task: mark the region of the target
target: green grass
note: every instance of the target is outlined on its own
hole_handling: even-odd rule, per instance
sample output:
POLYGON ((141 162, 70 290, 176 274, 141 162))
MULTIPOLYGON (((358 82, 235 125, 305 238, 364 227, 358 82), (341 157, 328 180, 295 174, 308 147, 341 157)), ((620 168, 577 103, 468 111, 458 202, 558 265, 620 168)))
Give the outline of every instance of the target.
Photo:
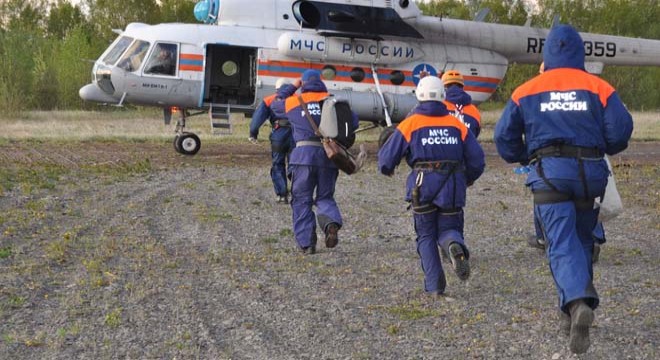
POLYGON ((107 327, 115 328, 121 325, 121 317, 123 309, 120 307, 114 309, 105 316, 104 321, 105 325, 109 326, 107 327))
MULTIPOLYGON (((169 125, 164 125, 160 109, 142 108, 137 110, 107 111, 100 112, 86 111, 54 111, 48 112, 38 111, 28 112, 16 117, 3 120, 3 132, 0 136, 0 145, 16 140, 76 142, 81 141, 132 143, 160 143, 164 141, 170 142, 174 135, 174 121, 169 125)), ((198 134, 204 144, 225 143, 245 143, 249 129, 249 119, 240 114, 234 114, 231 120, 233 133, 225 135, 212 135, 209 118, 204 114, 187 118, 186 130, 198 134)), ((632 112, 635 127, 632 139, 640 141, 660 141, 660 111, 656 111, 632 112)), ((480 105, 482 116, 482 132, 480 139, 487 142, 492 140, 492 131, 503 110, 503 104, 492 103, 488 102, 480 105)), ((381 129, 377 128, 358 133, 358 142, 376 142, 381 129)), ((265 143, 268 138, 263 134, 260 140, 265 143)), ((268 133, 262 130, 262 134, 268 133)))
POLYGON ((11 246, 6 246, 8 247, 4 247, 0 248, 0 260, 3 259, 10 257, 12 254, 12 250, 11 246))
MULTIPOLYGON (((633 118, 634 128, 632 136, 632 139, 636 141, 660 141, 660 111, 654 111, 640 112, 636 111, 631 113, 633 118)), ((493 109, 483 110, 481 111, 482 119, 482 130, 478 139, 482 142, 491 142, 493 137, 493 131, 496 123, 499 119, 502 113, 502 109, 493 109)))
POLYGON ((424 306, 421 302, 417 301, 411 301, 411 302, 390 307, 387 307, 386 310, 389 313, 396 316, 401 320, 417 320, 428 317, 435 317, 440 315, 440 313, 437 309, 433 308, 428 308, 424 306))

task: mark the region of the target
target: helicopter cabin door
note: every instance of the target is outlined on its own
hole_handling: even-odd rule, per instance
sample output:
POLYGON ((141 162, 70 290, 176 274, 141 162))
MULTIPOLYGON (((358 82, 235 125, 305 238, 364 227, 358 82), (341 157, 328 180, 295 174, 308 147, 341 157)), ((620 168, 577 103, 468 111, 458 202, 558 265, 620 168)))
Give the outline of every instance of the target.
POLYGON ((233 46, 217 44, 207 44, 206 49, 205 86, 204 91, 204 102, 219 105, 239 105, 248 106, 253 104, 255 100, 255 90, 257 49, 255 48, 233 46))

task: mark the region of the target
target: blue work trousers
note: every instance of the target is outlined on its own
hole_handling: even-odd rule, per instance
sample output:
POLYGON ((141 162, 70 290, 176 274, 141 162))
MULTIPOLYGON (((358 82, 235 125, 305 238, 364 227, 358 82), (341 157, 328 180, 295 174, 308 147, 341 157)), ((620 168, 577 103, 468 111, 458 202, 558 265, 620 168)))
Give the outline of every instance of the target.
MULTIPOLYGON (((602 245, 606 242, 604 227, 602 222, 598 221, 592 232, 592 235, 594 239, 595 243, 602 245)), ((544 237, 541 227, 540 221, 536 215, 536 210, 534 216, 534 222, 536 237, 538 239, 543 239, 544 237)))
POLYGON ((413 214, 414 225, 417 236, 417 252, 421 261, 421 266, 424 273, 424 289, 428 292, 444 292, 445 276, 439 254, 439 246, 449 253, 448 248, 451 243, 456 242, 462 246, 467 257, 469 256, 467 248, 464 243, 463 233, 464 221, 464 214, 462 209, 456 213, 448 214, 443 214, 438 210, 424 214, 413 214))
POLYGON ((272 181, 276 195, 281 196, 286 196, 288 192, 287 185, 287 169, 288 157, 295 145, 293 141, 291 127, 279 127, 271 132, 270 137, 272 156, 272 165, 270 171, 272 181))
MULTIPOLYGON (((593 232, 598 220, 598 209, 593 207, 587 208, 577 208, 574 201, 564 201, 554 203, 540 204, 535 204, 534 209, 535 213, 538 218, 547 243, 546 252, 553 277, 557 287, 559 298, 559 306, 564 312, 568 313, 567 305, 573 300, 582 299, 595 310, 599 303, 599 297, 593 285, 593 274, 592 257, 594 242, 593 232)), ((550 183, 560 192, 579 199, 584 197, 584 184, 579 180, 548 179, 550 183)), ((607 178, 600 180, 593 180, 587 181, 588 197, 593 199, 604 194, 607 178)), ((550 190, 548 185, 540 179, 530 183, 533 192, 550 190)))
POLYGON ((315 244, 316 220, 323 231, 328 224, 335 223, 341 228, 342 220, 340 211, 334 197, 336 183, 338 175, 338 169, 311 165, 291 165, 292 179, 292 198, 291 202, 293 223, 293 229, 296 241, 299 247, 304 248, 315 244), (315 204, 316 214, 312 211, 315 204))

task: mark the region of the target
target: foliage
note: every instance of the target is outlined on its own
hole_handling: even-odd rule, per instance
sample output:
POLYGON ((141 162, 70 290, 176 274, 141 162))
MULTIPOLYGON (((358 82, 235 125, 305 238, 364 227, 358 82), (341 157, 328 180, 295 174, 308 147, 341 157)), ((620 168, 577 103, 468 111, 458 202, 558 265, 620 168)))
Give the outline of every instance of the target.
MULTIPOLYGON (((90 80, 91 63, 85 61, 97 58, 116 36, 111 29, 124 29, 131 21, 152 24, 164 22, 182 22, 197 23, 192 12, 197 0, 86 0, 74 2, 67 0, 0 0, 0 106, 5 117, 27 110, 46 109, 85 109, 94 105, 81 101, 77 90, 90 80)), ((653 39, 660 39, 660 6, 657 0, 540 0, 536 1, 504 0, 436 0, 417 4, 425 14, 462 19, 473 19, 482 8, 491 9, 485 21, 519 25, 530 19, 534 26, 550 27, 556 14, 562 22, 571 23, 581 31, 653 39)), ((612 66, 606 67, 602 76, 614 86, 625 103, 632 109, 660 109, 660 99, 657 95, 657 85, 660 81, 660 69, 656 67, 623 67, 612 66)), ((513 90, 536 73, 537 65, 510 64, 506 77, 492 98, 493 102, 505 102, 513 90)))
POLYGON ((76 109, 93 106, 84 102, 78 95, 78 89, 91 81, 91 62, 102 52, 106 44, 102 43, 98 37, 94 38, 90 36, 86 24, 80 24, 71 29, 62 40, 59 50, 54 57, 54 61, 58 70, 57 75, 57 80, 61 95, 59 106, 62 109, 76 109))
POLYGON ((27 33, 22 30, 14 30, 0 33, 0 106, 7 114, 15 113, 28 108, 31 96, 31 90, 28 84, 32 84, 32 70, 34 67, 34 62, 31 53, 34 46, 39 38, 33 34, 27 33))
MULTIPOLYGON (((567 0, 540 0, 536 2, 539 10, 533 13, 531 8, 526 8, 523 1, 511 0, 473 0, 469 1, 449 0, 436 0, 418 5, 426 15, 445 16, 461 19, 471 19, 480 9, 489 8, 490 12, 486 20, 499 23, 521 25, 529 18, 534 26, 550 28, 556 15, 561 23, 568 23, 576 27, 579 31, 630 37, 640 37, 650 39, 660 39, 660 6, 657 0, 587 0, 583 1, 567 0)), ((606 66, 601 76, 613 85, 624 102, 630 109, 650 110, 660 108, 660 98, 657 94, 657 85, 660 81, 660 69, 653 67, 606 66)), ((535 75, 539 69, 537 65, 511 63, 505 78, 490 101, 503 102, 507 100, 514 89, 535 75)))
POLYGON ((85 17, 79 7, 75 7, 68 2, 62 0, 58 0, 57 5, 51 9, 45 25, 47 34, 54 39, 62 39, 67 35, 69 31, 81 25, 86 23, 85 17))
POLYGON ((156 24, 160 22, 160 9, 155 0, 88 0, 88 4, 90 13, 90 18, 94 19, 95 32, 101 36, 104 40, 111 41, 116 35, 112 33, 112 29, 124 29, 129 23, 138 22, 149 24, 156 24))

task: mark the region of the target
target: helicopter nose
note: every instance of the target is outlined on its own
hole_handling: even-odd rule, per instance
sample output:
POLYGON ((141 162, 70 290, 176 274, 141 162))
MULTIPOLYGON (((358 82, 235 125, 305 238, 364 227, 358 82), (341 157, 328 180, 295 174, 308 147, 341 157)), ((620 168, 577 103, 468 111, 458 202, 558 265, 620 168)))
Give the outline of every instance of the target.
POLYGON ((117 104, 118 100, 109 95, 94 84, 88 84, 79 89, 79 95, 83 100, 88 101, 100 103, 111 104, 117 104))

